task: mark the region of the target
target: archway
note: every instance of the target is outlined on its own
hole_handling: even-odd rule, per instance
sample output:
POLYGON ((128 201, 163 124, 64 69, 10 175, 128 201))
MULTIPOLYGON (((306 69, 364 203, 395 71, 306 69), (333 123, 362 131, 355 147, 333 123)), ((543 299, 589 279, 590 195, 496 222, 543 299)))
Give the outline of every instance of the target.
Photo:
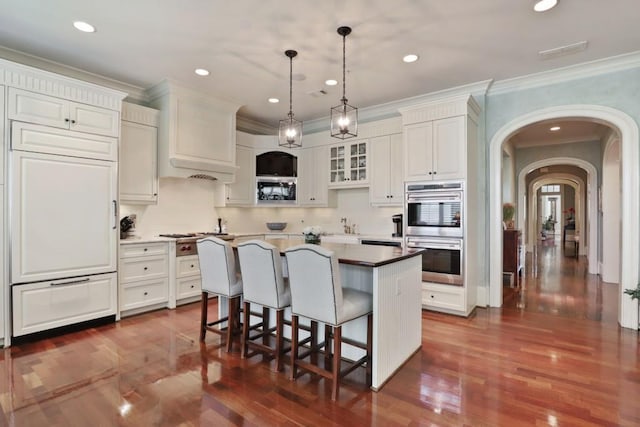
POLYGON ((638 144, 639 136, 638 126, 632 118, 623 112, 607 107, 595 105, 567 105, 547 108, 529 113, 516 118, 501 127, 491 139, 489 157, 490 165, 489 194, 490 198, 489 221, 490 270, 489 275, 489 306, 500 307, 502 303, 502 203, 501 174, 502 146, 519 128, 544 120, 570 118, 584 118, 600 122, 614 128, 621 136, 621 187, 624 197, 621 204, 621 266, 619 322, 621 326, 634 329, 638 329, 638 305, 622 292, 627 288, 635 288, 638 282, 639 272, 638 262, 640 251, 638 240, 640 219, 639 186, 640 177, 637 165, 639 158, 638 144))
MULTIPOLYGON (((527 198, 528 214, 523 224, 523 228, 526 232, 529 239, 527 242, 527 251, 531 251, 537 240, 537 221, 533 220, 537 213, 537 192, 542 186, 552 184, 561 184, 570 186, 574 189, 575 199, 578 201, 574 204, 579 207, 576 211, 576 230, 579 231, 585 221, 584 209, 579 208, 583 202, 582 194, 585 188, 584 182, 579 178, 573 175, 562 173, 554 173, 540 177, 530 183, 528 187, 527 198)), ((585 243, 580 248, 580 254, 584 254, 584 249, 585 243)), ((561 229, 565 226, 561 225, 561 229)))
MULTIPOLYGON (((570 158, 566 157, 558 157, 546 159, 531 163, 521 170, 518 176, 518 194, 522 201, 527 201, 521 197, 526 197, 529 192, 525 190, 526 175, 531 171, 541 167, 557 165, 571 165, 579 167, 587 172, 588 181, 586 185, 587 208, 589 221, 587 234, 588 238, 587 244, 587 256, 590 261, 589 266, 589 274, 598 274, 597 249, 599 245, 598 236, 597 207, 597 196, 596 191, 598 179, 597 169, 592 164, 581 159, 570 158)), ((524 224, 524 210, 520 209, 518 217, 518 225, 524 224)), ((522 237, 527 241, 528 234, 522 237)), ((585 225, 584 220, 581 224, 585 225)))
POLYGON ((603 281, 611 283, 619 283, 620 279, 620 264, 618 260, 620 256, 620 225, 618 220, 620 216, 620 144, 619 139, 616 134, 606 142, 603 158, 602 197, 601 209, 602 215, 602 261, 601 272, 603 281))

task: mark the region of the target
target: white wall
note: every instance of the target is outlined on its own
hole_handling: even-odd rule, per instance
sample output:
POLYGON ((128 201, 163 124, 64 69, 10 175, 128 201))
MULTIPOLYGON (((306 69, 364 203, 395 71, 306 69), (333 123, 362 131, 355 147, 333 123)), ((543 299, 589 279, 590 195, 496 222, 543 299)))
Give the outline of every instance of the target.
POLYGON ((619 138, 615 137, 610 140, 604 153, 603 166, 603 178, 601 196, 601 206, 603 223, 602 246, 602 280, 611 283, 619 283, 620 277, 620 233, 621 229, 620 224, 621 212, 620 175, 620 143, 619 138))
POLYGON ((340 217, 347 217, 350 224, 356 224, 356 232, 362 234, 392 235, 393 227, 391 216, 403 211, 403 207, 370 207, 368 188, 337 190, 337 208, 254 207, 222 208, 214 206, 214 193, 219 187, 213 182, 204 180, 176 178, 160 178, 158 204, 146 206, 142 205, 122 205, 120 211, 121 217, 131 214, 137 214, 136 234, 143 236, 152 236, 161 233, 172 233, 213 231, 217 226, 217 218, 221 216, 227 223, 227 232, 234 233, 268 232, 265 222, 288 222, 285 232, 297 233, 309 225, 320 225, 325 232, 343 233, 340 217))

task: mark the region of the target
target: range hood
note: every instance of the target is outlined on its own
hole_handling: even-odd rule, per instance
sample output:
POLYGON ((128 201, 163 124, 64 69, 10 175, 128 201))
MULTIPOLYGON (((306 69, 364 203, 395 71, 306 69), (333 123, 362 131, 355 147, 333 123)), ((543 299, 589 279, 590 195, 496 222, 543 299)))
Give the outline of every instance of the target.
POLYGON ((240 108, 240 104, 212 97, 180 86, 173 82, 165 80, 148 91, 151 106, 160 110, 160 121, 158 131, 158 173, 160 177, 204 178, 218 180, 224 183, 234 182, 236 170, 236 112, 240 108))

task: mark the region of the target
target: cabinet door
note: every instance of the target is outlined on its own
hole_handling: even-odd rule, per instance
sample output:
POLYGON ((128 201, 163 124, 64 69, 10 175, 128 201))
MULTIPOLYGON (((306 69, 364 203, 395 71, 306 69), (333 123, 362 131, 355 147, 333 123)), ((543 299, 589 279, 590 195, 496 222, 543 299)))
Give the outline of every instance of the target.
POLYGON ((433 122, 426 122, 413 125, 405 126, 403 131, 404 147, 404 158, 405 180, 410 181, 416 181, 432 179, 433 170, 432 165, 433 139, 433 122))
POLYGON ((88 275, 116 271, 117 261, 117 244, 118 240, 116 203, 117 197, 117 172, 116 163, 112 162, 26 152, 12 151, 12 183, 21 191, 14 191, 11 196, 11 283, 20 283, 88 275))
POLYGON ((53 97, 9 87, 8 116, 9 120, 15 120, 68 129, 69 125, 69 101, 53 97))
POLYGON ((235 182, 227 185, 226 192, 226 200, 228 205, 253 205, 255 201, 255 155, 253 150, 249 148, 238 146, 236 150, 236 160, 238 168, 235 175, 235 182))
POLYGON ((464 173, 466 162, 466 145, 465 116, 460 116, 439 120, 433 121, 433 178, 438 180, 449 179, 466 178, 464 173))
POLYGON ((107 136, 118 137, 119 133, 119 112, 93 106, 70 102, 69 111, 70 129, 77 131, 107 136))
POLYGON ((369 189, 370 203, 375 204, 387 204, 390 200, 390 177, 391 173, 390 154, 390 136, 381 136, 383 137, 372 138, 370 147, 372 171, 371 176, 371 184, 369 189))
POLYGON ((329 186, 336 188, 346 187, 350 188, 366 186, 368 182, 368 170, 367 166, 368 148, 368 140, 361 140, 350 143, 335 144, 329 148, 329 186))
POLYGON ((389 181, 389 185, 390 205, 402 206, 404 202, 404 163, 402 138, 402 134, 394 134, 390 136, 389 153, 390 164, 389 181))
POLYGON ((123 121, 121 125, 121 138, 119 167, 120 177, 120 200, 124 203, 156 204, 158 183, 157 168, 157 128, 131 122, 123 121))
POLYGON ((328 149, 325 145, 311 148, 304 149, 300 157, 300 162, 298 184, 298 205, 303 206, 328 206, 328 187, 329 171, 326 161, 328 154, 328 149))

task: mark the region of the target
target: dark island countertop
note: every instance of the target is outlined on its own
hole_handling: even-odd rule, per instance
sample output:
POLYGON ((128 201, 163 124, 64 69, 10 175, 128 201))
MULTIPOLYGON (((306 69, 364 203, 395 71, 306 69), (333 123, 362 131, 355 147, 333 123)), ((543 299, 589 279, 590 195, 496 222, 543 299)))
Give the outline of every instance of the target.
MULTIPOLYGON (((403 249, 395 247, 352 244, 321 243, 320 246, 334 252, 340 263, 369 267, 377 267, 396 262, 422 254, 423 249, 403 249)), ((278 239, 267 242, 277 247, 283 256, 286 249, 301 244, 300 240, 278 239)), ((245 242, 248 240, 234 240, 230 242, 235 249, 239 243, 245 242)))

